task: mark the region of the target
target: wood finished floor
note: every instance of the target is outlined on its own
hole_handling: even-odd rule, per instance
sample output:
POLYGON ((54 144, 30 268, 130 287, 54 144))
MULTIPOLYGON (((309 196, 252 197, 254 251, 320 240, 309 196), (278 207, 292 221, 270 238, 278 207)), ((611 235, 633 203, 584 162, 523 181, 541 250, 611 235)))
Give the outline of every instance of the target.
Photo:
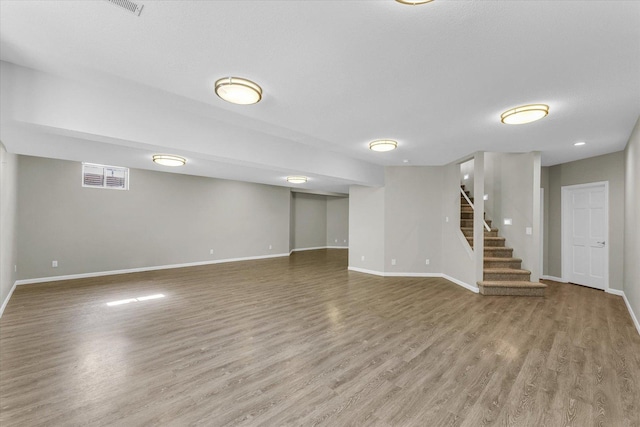
POLYGON ((295 253, 289 258, 241 262, 17 287, 0 322, 0 426, 193 425, 219 426, 352 425, 397 426, 640 426, 640 339, 620 297, 577 286, 550 282, 545 298, 480 296, 442 279, 378 277, 347 271, 347 250, 324 250, 295 253), (110 307, 106 302, 160 293, 167 297, 110 307))

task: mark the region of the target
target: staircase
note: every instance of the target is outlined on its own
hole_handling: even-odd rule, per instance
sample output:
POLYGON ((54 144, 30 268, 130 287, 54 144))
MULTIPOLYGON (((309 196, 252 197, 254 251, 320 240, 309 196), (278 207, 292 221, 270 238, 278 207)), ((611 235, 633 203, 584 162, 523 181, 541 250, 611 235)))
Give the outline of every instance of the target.
MULTIPOLYGON (((505 246, 505 238, 498 235, 499 230, 491 227, 491 220, 485 220, 484 245, 484 267, 483 282, 478 282, 480 293, 484 295, 540 296, 544 296, 545 285, 538 282, 530 282, 530 272, 521 268, 522 259, 513 258, 513 249, 505 246)), ((474 247, 473 236, 473 222, 474 208, 467 200, 473 203, 468 191, 464 191, 464 184, 461 190, 467 195, 466 199, 461 193, 460 228, 470 245, 474 247)))

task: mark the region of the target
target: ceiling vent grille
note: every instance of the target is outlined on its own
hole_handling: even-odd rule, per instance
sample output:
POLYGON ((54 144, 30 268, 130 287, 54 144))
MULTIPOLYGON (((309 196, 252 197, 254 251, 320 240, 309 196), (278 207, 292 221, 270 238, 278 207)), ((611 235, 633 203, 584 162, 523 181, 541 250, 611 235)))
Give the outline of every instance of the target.
POLYGON ((128 0, 104 0, 112 4, 124 9, 133 14, 140 16, 142 10, 144 5, 135 3, 135 2, 128 0))

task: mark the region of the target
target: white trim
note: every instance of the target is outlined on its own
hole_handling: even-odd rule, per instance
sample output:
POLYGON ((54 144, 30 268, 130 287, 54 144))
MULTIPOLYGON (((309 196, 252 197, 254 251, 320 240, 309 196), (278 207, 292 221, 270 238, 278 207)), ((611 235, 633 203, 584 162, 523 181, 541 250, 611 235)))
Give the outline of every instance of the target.
POLYGON ((640 323, 631 306, 628 300, 624 291, 614 289, 610 289, 605 292, 615 295, 623 297, 623 299, 627 308, 633 323, 639 335, 640 335, 640 323))
POLYGON ((474 293, 479 293, 479 288, 471 285, 459 280, 445 274, 440 274, 440 278, 441 277, 458 285, 474 293))
POLYGON ((605 196, 605 202, 604 217, 606 242, 605 247, 606 252, 604 262, 604 289, 585 284, 579 284, 581 285, 603 290, 608 293, 609 287, 609 277, 610 273, 609 269, 610 243, 611 239, 609 234, 610 230, 609 221, 609 181, 600 181, 598 182, 586 183, 573 185, 561 186, 561 261, 563 282, 568 283, 570 278, 567 274, 569 270, 569 256, 566 256, 570 246, 568 242, 570 235, 568 234, 571 227, 569 227, 570 216, 568 214, 567 203, 569 202, 568 195, 570 191, 586 188, 604 186, 605 196))
POLYGON ((299 248, 295 248, 290 251, 290 253, 294 252, 303 251, 317 250, 324 249, 348 249, 348 246, 320 246, 322 247, 317 247, 299 248))
POLYGON ((443 274, 437 273, 423 273, 401 272, 385 272, 384 275, 386 277, 413 277, 436 278, 441 278, 443 274))
POLYGON ((563 278, 559 277, 552 276, 548 275, 542 275, 541 274, 540 279, 545 280, 549 280, 564 283, 568 283, 563 278))
POLYGON ((289 256, 288 252, 278 254, 247 257, 223 259, 217 260, 197 262, 156 266, 108 271, 85 273, 75 274, 60 276, 54 276, 30 279, 25 279, 16 281, 16 285, 23 285, 41 283, 55 281, 67 280, 105 276, 140 272, 188 267, 233 262, 254 260, 289 256))
POLYGON ((17 285, 17 280, 13 285, 2 304, 2 305, 0 308, 0 319, 12 295, 15 290, 17 285))
POLYGON ((626 296, 627 295, 623 293, 622 297, 626 305, 630 315, 638 333, 640 334, 640 323, 637 316, 635 314, 626 296))
POLYGON ((356 267, 349 266, 347 270, 384 277, 413 277, 436 278, 443 278, 470 291, 475 293, 479 293, 479 289, 473 286, 447 275, 442 273, 422 273, 400 272, 382 272, 371 270, 364 269, 356 267))
POLYGON ((356 267, 348 266, 348 270, 368 274, 379 276, 383 276, 386 274, 383 272, 375 271, 356 267))

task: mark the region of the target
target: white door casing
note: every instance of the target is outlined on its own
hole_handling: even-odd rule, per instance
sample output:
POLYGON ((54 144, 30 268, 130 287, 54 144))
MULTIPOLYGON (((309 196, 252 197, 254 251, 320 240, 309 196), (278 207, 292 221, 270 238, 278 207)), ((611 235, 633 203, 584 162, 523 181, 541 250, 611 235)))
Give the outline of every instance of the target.
POLYGON ((608 290, 608 249, 609 245, 608 236, 608 182, 593 183, 562 187, 562 268, 563 280, 569 282, 604 290, 608 290))

